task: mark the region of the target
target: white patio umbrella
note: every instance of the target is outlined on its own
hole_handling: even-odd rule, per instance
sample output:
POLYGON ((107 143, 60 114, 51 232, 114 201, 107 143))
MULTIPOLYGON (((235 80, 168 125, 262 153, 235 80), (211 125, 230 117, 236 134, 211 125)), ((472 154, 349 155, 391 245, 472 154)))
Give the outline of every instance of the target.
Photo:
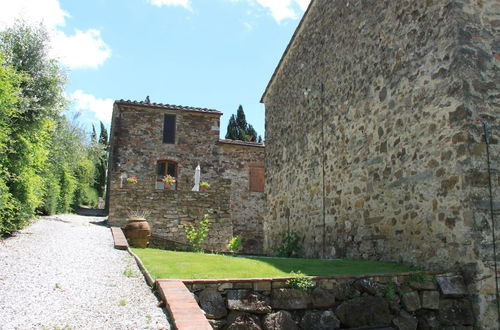
POLYGON ((201 169, 199 164, 198 164, 195 170, 194 181, 195 184, 193 188, 192 187, 192 191, 199 191, 199 187, 201 175, 201 169))

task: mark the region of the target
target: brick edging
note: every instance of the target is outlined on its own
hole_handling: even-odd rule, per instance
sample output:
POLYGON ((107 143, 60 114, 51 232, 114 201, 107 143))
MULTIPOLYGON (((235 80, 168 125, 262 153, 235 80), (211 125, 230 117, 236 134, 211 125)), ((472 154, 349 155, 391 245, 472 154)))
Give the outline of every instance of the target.
POLYGON ((139 257, 128 247, 127 250, 128 252, 135 260, 147 283, 150 287, 154 287, 156 284, 155 280, 153 278, 150 274, 147 269, 144 265, 139 257))
POLYGON ((172 320, 174 327, 178 330, 186 330, 190 329, 205 330, 212 330, 212 328, 204 313, 199 306, 193 295, 181 280, 157 280, 157 286, 172 320))
POLYGON ((124 234, 121 228, 117 227, 110 227, 110 229, 112 233, 113 238, 114 246, 115 249, 124 250, 128 249, 129 247, 128 243, 124 234))

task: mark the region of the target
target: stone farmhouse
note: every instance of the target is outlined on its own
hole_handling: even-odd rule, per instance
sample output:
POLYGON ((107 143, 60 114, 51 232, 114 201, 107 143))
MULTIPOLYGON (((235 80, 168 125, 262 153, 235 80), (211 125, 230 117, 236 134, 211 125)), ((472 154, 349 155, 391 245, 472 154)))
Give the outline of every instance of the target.
POLYGON ((220 117, 222 113, 216 110, 120 100, 114 103, 110 143, 108 194, 109 221, 112 226, 123 226, 126 222, 128 210, 145 209, 152 213, 147 217, 153 232, 152 243, 159 246, 170 246, 186 242, 184 226, 200 219, 207 210, 212 210, 214 219, 206 248, 226 252, 226 245, 233 236, 242 235, 244 253, 261 254, 263 238, 262 225, 264 202, 264 144, 219 139, 220 117), (195 169, 199 163, 201 170, 201 180, 210 183, 211 187, 207 192, 193 191, 195 169), (176 185, 167 190, 162 180, 166 174, 176 177, 176 185), (128 184, 126 178, 137 177, 137 184, 128 184))
POLYGON ((273 245, 284 232, 296 231, 302 238, 304 257, 345 257, 402 262, 431 269, 461 268, 468 282, 479 329, 497 329, 496 286, 493 223, 500 222, 500 88, 500 4, 493 0, 362 1, 330 0, 312 0, 270 81, 262 98, 266 111, 266 187, 267 209, 264 222, 265 252, 271 252, 273 245), (490 127, 488 147, 483 123, 490 127), (490 154, 490 169, 488 163, 487 147, 490 154))

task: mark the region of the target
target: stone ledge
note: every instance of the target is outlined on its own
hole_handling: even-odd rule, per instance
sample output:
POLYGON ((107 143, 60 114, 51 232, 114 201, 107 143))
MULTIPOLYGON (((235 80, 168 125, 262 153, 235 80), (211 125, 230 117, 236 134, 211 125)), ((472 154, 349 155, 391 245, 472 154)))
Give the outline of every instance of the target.
POLYGON ((123 250, 127 250, 129 247, 128 243, 123 232, 121 228, 117 227, 111 227, 111 231, 113 236, 114 242, 114 248, 116 249, 123 250))
MULTIPOLYGON (((403 277, 420 274, 431 275, 448 275, 446 274, 454 275, 460 272, 457 270, 449 270, 445 271, 439 271, 417 272, 388 273, 374 274, 365 274, 343 275, 321 276, 306 276, 312 280, 345 279, 361 279, 365 278, 388 277, 403 277)), ((285 281, 296 277, 270 277, 268 278, 236 278, 214 279, 178 279, 185 284, 206 283, 225 283, 230 282, 239 283, 250 282, 269 281, 273 282, 278 281, 285 281)))

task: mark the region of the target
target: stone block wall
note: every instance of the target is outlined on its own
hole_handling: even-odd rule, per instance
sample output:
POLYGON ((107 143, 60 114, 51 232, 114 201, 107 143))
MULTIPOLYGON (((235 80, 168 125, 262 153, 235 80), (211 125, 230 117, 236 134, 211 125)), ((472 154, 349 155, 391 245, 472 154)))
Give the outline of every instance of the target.
POLYGON ((336 276, 312 278, 313 287, 306 291, 292 288, 286 283, 286 279, 212 280, 202 280, 184 281, 185 285, 195 294, 198 302, 214 329, 285 329, 289 330, 348 329, 397 329, 401 330, 416 329, 472 329, 475 321, 471 303, 462 276, 453 273, 435 275, 422 275, 400 274, 376 276, 336 276))
POLYGON ((212 225, 205 248, 217 251, 226 251, 226 245, 233 236, 241 235, 243 239, 242 253, 261 254, 263 250, 262 215, 264 207, 264 192, 251 192, 249 188, 250 168, 258 165, 263 167, 264 149, 263 145, 254 143, 238 143, 233 141, 219 140, 219 118, 222 113, 215 111, 190 111, 185 107, 175 107, 171 109, 164 105, 148 104, 142 102, 116 101, 114 108, 111 135, 110 163, 109 168, 109 223, 116 226, 125 226, 127 217, 127 210, 141 208, 151 212, 148 218, 153 230, 155 246, 173 246, 186 243, 184 226, 202 219, 203 214, 209 210, 213 210, 212 225), (156 168, 158 160, 169 160, 177 163, 177 190, 157 190, 155 186, 157 178, 156 168), (176 132, 175 143, 169 144, 163 143, 163 126, 165 114, 176 115, 176 132), (201 180, 209 182, 211 186, 208 192, 193 192, 195 167, 199 164, 201 168, 201 180), (137 176, 138 180, 137 184, 129 185, 123 177, 137 176))
POLYGON ((481 121, 487 122, 492 127, 491 152, 493 207, 497 219, 500 191, 499 50, 500 4, 496 1, 347 1, 313 0, 309 9, 263 97, 266 108, 266 180, 267 208, 264 225, 266 251, 270 252, 283 232, 296 230, 302 237, 304 256, 346 257, 404 262, 432 269, 441 269, 461 264, 471 289, 475 294, 475 311, 480 317, 479 327, 496 328, 495 281, 485 144, 481 121))

